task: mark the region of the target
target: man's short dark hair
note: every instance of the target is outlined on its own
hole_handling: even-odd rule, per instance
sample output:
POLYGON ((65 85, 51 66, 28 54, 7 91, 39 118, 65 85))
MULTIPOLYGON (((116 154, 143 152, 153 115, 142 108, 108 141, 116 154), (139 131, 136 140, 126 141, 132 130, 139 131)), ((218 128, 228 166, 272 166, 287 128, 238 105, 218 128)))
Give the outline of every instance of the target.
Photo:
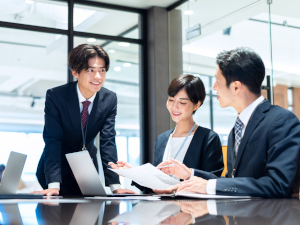
MULTIPOLYGON (((175 78, 170 84, 168 88, 168 95, 172 97, 174 97, 178 92, 184 88, 185 89, 190 100, 195 104, 197 104, 199 100, 200 101, 202 106, 206 96, 205 88, 203 83, 200 77, 188 74, 186 75, 181 75, 175 78)), ((194 110, 193 115, 195 112, 194 110)))
POLYGON ((87 61, 91 58, 98 57, 102 58, 105 62, 105 67, 106 71, 108 71, 110 62, 109 57, 105 50, 100 46, 96 45, 85 44, 81 44, 72 50, 69 54, 68 61, 70 70, 74 70, 78 73, 80 73, 83 69, 87 70, 89 66, 87 61))
POLYGON ((264 79, 265 75, 265 67, 263 62, 260 56, 252 50, 248 48, 240 47, 242 48, 237 48, 233 50, 228 51, 224 51, 218 54, 216 61, 222 73, 226 80, 226 85, 229 87, 230 84, 235 81, 239 81, 247 87, 249 91, 257 95, 261 95, 261 85, 264 79))

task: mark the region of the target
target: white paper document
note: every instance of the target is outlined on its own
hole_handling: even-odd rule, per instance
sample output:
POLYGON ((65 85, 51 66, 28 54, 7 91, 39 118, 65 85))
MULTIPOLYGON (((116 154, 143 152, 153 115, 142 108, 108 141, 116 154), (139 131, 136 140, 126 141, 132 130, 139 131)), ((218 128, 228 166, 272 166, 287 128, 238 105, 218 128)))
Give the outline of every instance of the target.
POLYGON ((153 189, 164 190, 170 188, 179 183, 181 182, 167 175, 151 164, 149 163, 148 163, 141 166, 128 169, 109 169, 123 176, 133 180, 134 181, 140 185, 148 188, 153 189))

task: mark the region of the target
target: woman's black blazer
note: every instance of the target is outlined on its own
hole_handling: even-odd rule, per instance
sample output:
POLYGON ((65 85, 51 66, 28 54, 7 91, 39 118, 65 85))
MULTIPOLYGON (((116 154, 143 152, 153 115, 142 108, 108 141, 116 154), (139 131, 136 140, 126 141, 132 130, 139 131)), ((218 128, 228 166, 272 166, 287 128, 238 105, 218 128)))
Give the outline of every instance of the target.
MULTIPOLYGON (((209 129, 199 126, 196 131, 189 146, 185 156, 183 162, 187 167, 192 168, 196 170, 200 170, 214 173, 217 176, 221 176, 224 167, 223 162, 222 148, 221 143, 219 137, 217 133, 209 129)), ((174 129, 165 132, 158 136, 155 146, 154 159, 154 166, 156 166, 162 162, 166 146, 170 135, 174 129)))

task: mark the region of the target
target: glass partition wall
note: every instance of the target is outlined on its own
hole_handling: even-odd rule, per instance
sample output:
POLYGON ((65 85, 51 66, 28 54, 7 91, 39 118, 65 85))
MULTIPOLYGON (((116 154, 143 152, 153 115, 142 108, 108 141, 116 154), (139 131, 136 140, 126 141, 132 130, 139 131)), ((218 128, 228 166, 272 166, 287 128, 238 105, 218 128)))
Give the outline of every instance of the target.
MULTIPOLYGON (((80 44, 87 43, 100 45, 108 52, 111 63, 104 86, 117 94, 118 104, 116 123, 116 140, 119 160, 127 161, 137 166, 141 163, 140 155, 141 143, 140 138, 141 110, 140 91, 143 73, 141 60, 144 44, 142 33, 142 21, 144 17, 144 10, 86 1, 77 1, 21 0, 5 0, 0 3, 0 126, 0 139, 2 147, 0 153, 0 164, 6 164, 10 151, 27 154, 27 161, 21 178, 26 187, 20 191, 27 192, 41 189, 36 179, 35 173, 38 162, 44 147, 42 135, 44 123, 44 107, 46 90, 73 81, 67 65, 68 51, 80 44)), ((121 185, 125 188, 130 188, 130 181, 121 178, 121 185)), ((103 178, 101 172, 99 178, 103 178)))
POLYGON ((300 7, 300 2, 296 0, 281 1, 261 0, 248 0, 242 1, 236 0, 220 1, 222 0, 206 1, 193 0, 195 1, 188 1, 172 10, 177 10, 181 11, 182 19, 182 36, 183 66, 184 73, 198 74, 204 82, 207 94, 207 97, 204 103, 194 116, 195 121, 200 125, 206 127, 211 128, 219 134, 223 145, 227 145, 227 141, 228 135, 233 126, 237 116, 236 111, 232 108, 221 108, 217 99, 216 92, 212 89, 215 79, 214 77, 216 69, 216 56, 220 51, 234 49, 238 47, 247 47, 252 49, 258 53, 262 58, 266 67, 266 77, 263 83, 262 95, 273 103, 287 109, 292 110, 300 119, 300 103, 297 102, 300 92, 299 59, 300 17, 297 11, 300 7), (266 81, 269 75, 270 82, 266 81))

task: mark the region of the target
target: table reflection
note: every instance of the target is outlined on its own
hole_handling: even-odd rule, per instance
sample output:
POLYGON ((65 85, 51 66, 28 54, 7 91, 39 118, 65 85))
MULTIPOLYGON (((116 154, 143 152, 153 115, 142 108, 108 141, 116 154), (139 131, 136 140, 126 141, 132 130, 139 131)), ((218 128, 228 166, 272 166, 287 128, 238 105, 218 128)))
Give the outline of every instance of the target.
POLYGON ((80 224, 93 225, 112 224, 110 225, 125 224, 143 224, 141 225, 160 224, 182 225, 191 224, 222 224, 226 225, 235 224, 253 224, 257 225, 264 224, 284 224, 288 225, 299 224, 300 218, 300 201, 293 199, 262 199, 240 200, 194 200, 187 199, 183 200, 142 201, 103 201, 99 200, 86 203, 36 203, 32 202, 28 203, 20 202, 17 204, 0 204, 0 224, 41 224, 45 225, 50 224, 68 224, 75 225, 80 224))
POLYGON ((175 202, 180 205, 181 212, 175 215, 173 215, 161 222, 160 224, 171 224, 173 225, 178 224, 182 225, 187 224, 227 224, 253 224, 257 225, 262 224, 288 224, 286 225, 295 224, 299 225, 300 217, 300 200, 284 199, 279 199, 275 200, 267 199, 255 199, 251 200, 222 200, 214 201, 216 200, 200 201, 189 201, 175 202))

